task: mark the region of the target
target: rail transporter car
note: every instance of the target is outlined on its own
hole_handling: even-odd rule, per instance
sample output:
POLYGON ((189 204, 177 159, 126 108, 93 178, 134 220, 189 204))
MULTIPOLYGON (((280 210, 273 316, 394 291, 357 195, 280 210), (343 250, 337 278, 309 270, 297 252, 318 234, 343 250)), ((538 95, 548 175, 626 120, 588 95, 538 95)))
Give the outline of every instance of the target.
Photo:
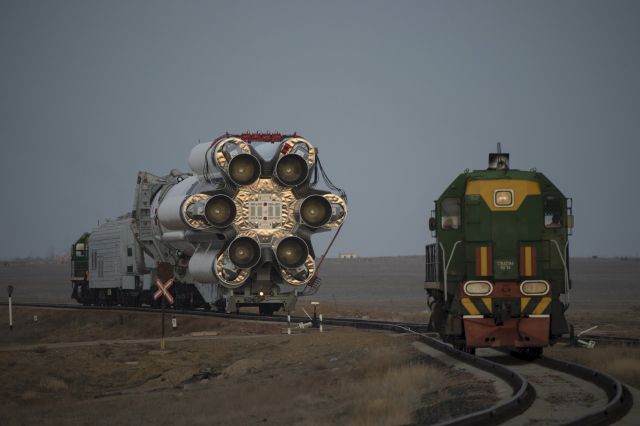
MULTIPOLYGON (((153 285, 157 277, 155 262, 147 255, 142 252, 140 244, 136 241, 133 229, 133 219, 130 213, 113 220, 108 220, 98 226, 90 233, 84 233, 71 247, 72 298, 85 305, 117 306, 145 306, 160 307, 160 302, 153 299, 153 295, 157 288, 153 285)), ((170 292, 178 308, 206 308, 211 307, 202 296, 209 289, 205 286, 199 289, 197 283, 180 281, 180 285, 171 287, 170 292)))
POLYGON ((569 330, 565 315, 569 302, 570 287, 568 239, 573 226, 572 203, 546 176, 536 171, 513 170, 509 168, 509 155, 501 153, 498 145, 498 153, 489 154, 489 168, 485 170, 466 171, 458 176, 435 202, 429 225, 436 242, 426 246, 426 274, 425 287, 431 312, 430 327, 457 348, 473 353, 477 347, 496 347, 515 348, 534 356, 541 354, 542 348, 553 343, 569 330))
POLYGON ((347 194, 331 182, 320 161, 317 148, 299 134, 247 133, 234 135, 226 133, 210 142, 197 144, 191 151, 188 161, 191 171, 187 174, 175 169, 160 177, 144 171, 138 173, 132 212, 103 223, 78 239, 72 248, 72 297, 84 304, 136 306, 157 304, 153 296, 158 285, 174 280, 170 290, 177 308, 205 307, 232 312, 244 307, 257 307, 261 314, 269 315, 278 310, 292 312, 299 296, 313 295, 320 283, 311 236, 320 232, 339 231, 347 216, 347 194))

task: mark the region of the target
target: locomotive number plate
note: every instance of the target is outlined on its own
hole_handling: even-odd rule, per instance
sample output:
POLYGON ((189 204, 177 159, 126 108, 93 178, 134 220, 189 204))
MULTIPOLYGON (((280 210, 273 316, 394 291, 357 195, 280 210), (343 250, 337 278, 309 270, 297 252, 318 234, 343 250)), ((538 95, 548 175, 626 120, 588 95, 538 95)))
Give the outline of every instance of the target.
POLYGON ((496 268, 502 271, 510 271, 515 265, 514 261, 510 260, 496 260, 496 268))

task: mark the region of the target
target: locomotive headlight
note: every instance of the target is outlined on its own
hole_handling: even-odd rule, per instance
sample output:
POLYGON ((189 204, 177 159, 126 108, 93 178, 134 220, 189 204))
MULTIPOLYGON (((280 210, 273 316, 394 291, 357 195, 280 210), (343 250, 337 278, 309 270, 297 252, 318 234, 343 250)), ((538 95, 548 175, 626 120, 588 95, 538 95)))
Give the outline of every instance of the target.
POLYGON ((520 286, 521 292, 525 295, 535 296, 539 296, 544 295, 548 293, 550 288, 549 284, 545 281, 539 280, 531 280, 529 281, 523 281, 520 286))
POLYGON ((496 207, 513 207, 513 190, 509 189, 499 189, 494 192, 494 203, 496 207))
POLYGON ((486 281, 469 281, 464 284, 463 289, 465 294, 469 296, 486 296, 490 294, 493 290, 493 286, 490 282, 486 281))

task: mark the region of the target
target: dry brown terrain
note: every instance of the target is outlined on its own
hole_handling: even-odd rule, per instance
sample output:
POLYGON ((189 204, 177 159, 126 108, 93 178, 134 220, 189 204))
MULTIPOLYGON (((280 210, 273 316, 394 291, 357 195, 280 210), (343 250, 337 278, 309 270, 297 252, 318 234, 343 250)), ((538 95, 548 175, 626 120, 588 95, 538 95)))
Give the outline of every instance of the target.
POLYGON ((158 351, 159 314, 61 311, 17 307, 15 331, 2 330, 0 336, 0 424, 130 424, 133 420, 138 424, 340 424, 369 425, 404 424, 418 420, 431 422, 492 405, 491 384, 479 383, 471 376, 431 362, 411 347, 412 337, 339 328, 320 333, 315 330, 306 330, 290 336, 282 333, 282 325, 180 316, 178 330, 168 330, 167 352, 158 351), (206 331, 209 337, 190 337, 197 331, 206 331))
MULTIPOLYGON (((169 337, 181 339, 168 342, 168 353, 159 355, 157 339, 160 318, 155 314, 65 312, 16 308, 14 333, 2 328, 0 334, 0 424, 129 424, 132 420, 144 424, 170 424, 187 416, 188 422, 198 424, 400 424, 418 420, 437 421, 490 404, 495 398, 486 384, 420 357, 410 345, 411 338, 341 329, 322 334, 309 330, 291 337, 281 334, 281 325, 234 322, 209 318, 179 317, 179 330, 166 329, 169 337), (190 333, 203 330, 218 333, 208 338, 190 338, 190 333)), ((426 322, 428 318, 423 287, 424 257, 410 257, 345 260, 328 259, 322 269, 323 285, 316 296, 300 300, 297 315, 310 308, 309 301, 320 301, 320 311, 329 316, 349 316, 426 322)), ((601 259, 571 259, 573 287, 568 318, 579 331, 598 324, 597 333, 640 337, 640 292, 637 285, 640 272, 639 260, 601 259)), ((14 301, 73 303, 68 279, 68 265, 0 266, 0 286, 14 284, 14 301)), ((550 355, 597 367, 638 387, 640 381, 640 349, 598 346, 594 350, 567 348, 559 345, 547 351, 550 355)), ((0 307, 0 318, 6 321, 6 307, 0 307)))
POLYGON ((584 365, 609 374, 630 385, 640 389, 640 347, 627 347, 619 345, 603 345, 601 344, 592 349, 570 347, 566 345, 557 345, 545 351, 548 356, 584 365))

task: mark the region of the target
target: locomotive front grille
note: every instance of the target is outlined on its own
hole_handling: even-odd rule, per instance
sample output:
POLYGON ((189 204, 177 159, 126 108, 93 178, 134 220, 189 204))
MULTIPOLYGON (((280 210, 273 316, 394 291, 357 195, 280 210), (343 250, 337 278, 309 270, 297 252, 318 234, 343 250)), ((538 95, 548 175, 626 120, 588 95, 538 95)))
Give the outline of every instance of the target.
POLYGON ((495 318, 497 326, 510 318, 548 316, 550 312, 551 302, 551 297, 525 297, 503 298, 479 297, 465 297, 461 299, 463 311, 463 318, 495 318))

